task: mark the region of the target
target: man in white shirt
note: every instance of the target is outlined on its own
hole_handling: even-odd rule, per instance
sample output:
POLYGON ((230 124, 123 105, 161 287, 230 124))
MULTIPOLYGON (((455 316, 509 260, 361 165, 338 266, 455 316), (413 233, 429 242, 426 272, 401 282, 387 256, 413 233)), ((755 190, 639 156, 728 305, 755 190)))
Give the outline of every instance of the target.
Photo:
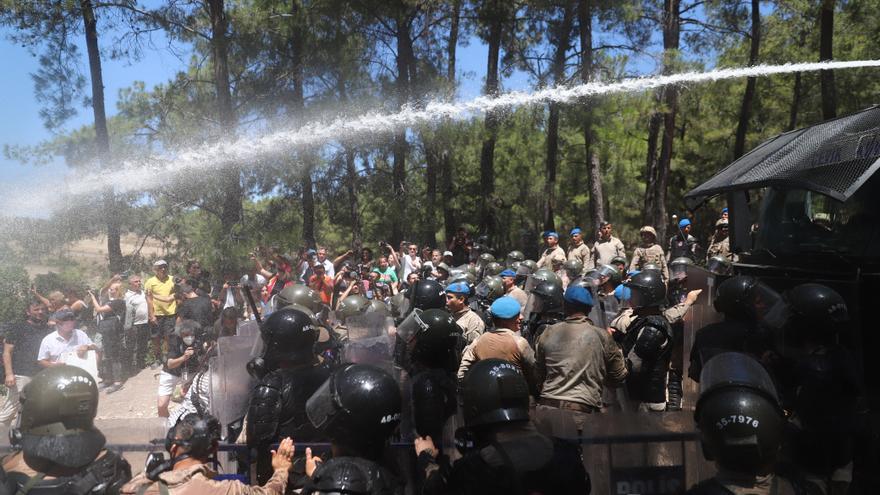
POLYGON ((422 265, 422 261, 418 255, 418 248, 416 244, 409 244, 407 248, 407 252, 403 257, 403 270, 402 279, 406 281, 410 273, 414 272, 418 273, 422 265))
POLYGON ((38 362, 42 367, 47 368, 65 364, 64 360, 70 353, 75 352, 80 358, 84 358, 87 351, 98 349, 85 332, 76 328, 76 317, 70 309, 63 309, 53 314, 52 318, 56 323, 56 330, 43 338, 37 356, 38 362))
POLYGON ((128 289, 125 294, 126 314, 124 325, 125 336, 124 340, 126 364, 131 367, 129 375, 132 376, 146 367, 146 359, 150 335, 149 320, 149 312, 145 293, 142 289, 142 279, 140 275, 131 275, 128 280, 128 289))
POLYGON ((317 261, 323 265, 325 270, 325 274, 331 278, 331 279, 335 277, 335 269, 334 264, 331 260, 327 259, 327 253, 326 248, 318 248, 316 255, 317 257, 317 261))

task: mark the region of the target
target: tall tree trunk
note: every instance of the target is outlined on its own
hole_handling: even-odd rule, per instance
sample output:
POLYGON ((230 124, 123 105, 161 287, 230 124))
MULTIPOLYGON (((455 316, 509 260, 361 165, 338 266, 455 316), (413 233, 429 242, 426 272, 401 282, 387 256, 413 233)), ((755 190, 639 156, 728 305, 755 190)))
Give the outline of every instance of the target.
POLYGON ((802 89, 802 73, 797 71, 794 75, 794 82, 792 92, 792 99, 790 107, 787 131, 794 130, 797 125, 797 121, 802 89))
MULTIPOLYGON (((98 43, 97 23, 93 5, 91 0, 81 0, 80 5, 83 18, 89 64, 92 95, 91 103, 94 117, 96 137, 96 147, 100 162, 102 167, 108 167, 110 156, 109 135, 106 117, 101 59, 98 43)), ((107 246, 110 272, 117 273, 123 271, 123 261, 120 242, 121 232, 119 214, 119 208, 111 186, 104 193, 104 217, 107 224, 107 246)))
MULTIPOLYGON (((589 213, 594 232, 598 230, 599 223, 605 219, 604 198, 601 169, 599 160, 594 148, 595 138, 593 126, 593 101, 588 99, 585 103, 584 119, 582 124, 583 128, 585 155, 585 163, 589 194, 589 213)), ((591 82, 593 78, 593 57, 592 34, 593 0, 580 0, 578 4, 578 19, 581 50, 581 82, 586 83, 591 82)))
POLYGON ((346 177, 346 183, 349 200, 349 209, 351 225, 351 241, 352 249, 358 251, 362 244, 362 229, 357 187, 358 176, 357 174, 354 150, 347 145, 344 150, 345 155, 346 177))
POLYGON ((426 198, 424 210, 425 215, 422 230, 422 242, 430 246, 436 246, 436 202, 437 190, 438 152, 436 144, 424 136, 421 138, 425 148, 425 154, 426 168, 425 172, 426 186, 426 198))
MULTIPOLYGON (((560 104, 550 102, 547 127, 543 223, 544 230, 555 230, 555 220, 554 215, 556 191, 556 181, 558 162, 560 104)), ((556 42, 551 71, 555 85, 564 84, 566 55, 571 41, 571 33, 575 11, 573 2, 567 2, 563 11, 563 16, 559 24, 557 32, 554 37, 556 42)))
MULTIPOLYGON (((444 148, 438 156, 439 173, 441 184, 441 194, 442 198, 445 240, 447 242, 453 238, 456 230, 454 207, 453 203, 454 197, 452 185, 453 181, 452 158, 448 148, 450 143, 446 142, 444 148)), ((448 63, 447 72, 448 98, 454 98, 456 87, 456 54, 459 35, 459 29, 461 6, 461 0, 453 0, 447 50, 447 57, 448 63)), ((451 139, 453 128, 449 126, 443 126, 442 134, 447 140, 451 139)))
MULTIPOLYGON (((304 63, 305 40, 304 31, 306 27, 304 18, 305 14, 300 0, 293 0, 291 4, 290 23, 291 32, 288 45, 291 59, 291 71, 292 85, 291 106, 295 117, 300 120, 299 125, 305 117, 304 86, 305 82, 304 63)), ((300 180, 302 219, 302 243, 309 248, 317 248, 317 242, 315 232, 315 210, 313 181, 311 176, 314 165, 314 158, 309 151, 303 151, 299 153, 298 158, 292 157, 293 162, 298 163, 302 168, 300 180)))
MULTIPOLYGON (((745 152, 745 143, 751 112, 753 102, 756 91, 756 83, 757 79, 754 76, 747 78, 746 89, 742 100, 739 120, 736 132, 733 158, 736 159, 742 156, 745 152)), ((751 25, 750 42, 749 65, 753 66, 758 64, 760 40, 760 0, 751 0, 751 25)))
MULTIPOLYGON (((662 115, 662 132, 660 146, 660 153, 653 171, 646 186, 646 210, 644 214, 646 220, 656 228, 658 235, 658 242, 663 242, 666 233, 667 219, 666 209, 668 178, 671 166, 675 131, 675 118, 677 109, 678 93, 674 86, 668 86, 661 90, 664 111, 662 115)), ((677 53, 679 46, 680 24, 680 0, 664 0, 663 29, 664 58, 663 74, 671 74, 673 58, 677 53)), ((653 115, 649 125, 656 125, 653 115)), ((653 128, 649 128, 649 145, 651 134, 653 128)), ((651 149, 649 146, 649 166, 651 149)))
MULTIPOLYGON (((820 15, 820 61, 828 61, 833 60, 833 38, 834 20, 835 0, 822 0, 820 15)), ((831 70, 820 71, 820 80, 821 90, 823 119, 827 120, 837 117, 837 97, 834 72, 831 70)))
MULTIPOLYGON (((235 111, 232 102, 228 64, 228 21, 225 10, 225 0, 208 0, 207 4, 211 23, 211 37, 210 42, 212 50, 213 73, 218 116, 223 133, 222 139, 229 139, 234 135, 236 126, 235 111)), ((220 174, 222 181, 222 192, 221 221, 227 231, 242 219, 242 190, 239 167, 231 164, 228 169, 224 169, 220 174)))
MULTIPOLYGON (((663 112, 655 111, 650 115, 648 128, 645 179, 646 186, 643 216, 643 223, 648 224, 653 223, 653 212, 656 207, 656 191, 655 184, 658 174, 658 146, 661 127, 663 120, 663 112)), ((663 90, 658 90, 655 95, 658 105, 662 103, 663 90)))
MULTIPOLYGON (((485 122, 485 137, 482 144, 480 159, 480 180, 481 190, 479 232, 489 234, 491 240, 495 237, 495 224, 493 210, 494 184, 494 154, 497 137, 499 115, 493 111, 486 113, 485 122)), ((504 0, 492 0, 491 24, 489 30, 486 81, 484 93, 490 96, 497 95, 499 87, 499 64, 503 22, 503 11, 500 4, 504 0)))
MULTIPOLYGON (((397 24, 397 55, 396 59, 397 73, 397 101, 399 109, 404 107, 409 101, 412 82, 410 78, 414 69, 414 55, 409 23, 398 17, 397 24)), ((406 157, 408 150, 408 146, 405 129, 400 129, 394 134, 393 151, 392 178, 392 191, 397 205, 408 205, 406 186, 406 157)), ((403 208, 391 208, 392 226, 391 239, 392 245, 397 246, 408 232, 404 229, 405 223, 400 216, 403 208)))

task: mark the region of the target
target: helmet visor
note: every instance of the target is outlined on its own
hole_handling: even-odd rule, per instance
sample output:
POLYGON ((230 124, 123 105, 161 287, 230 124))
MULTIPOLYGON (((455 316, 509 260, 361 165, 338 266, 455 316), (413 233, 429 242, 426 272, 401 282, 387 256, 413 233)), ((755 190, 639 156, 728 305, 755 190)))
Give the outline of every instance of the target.
POLYGON ((339 409, 336 403, 334 396, 333 376, 331 376, 318 388, 306 402, 306 412, 309 419, 313 426, 319 429, 325 428, 337 413, 339 409))
POLYGON ((531 292, 528 297, 523 312, 524 318, 527 320, 532 313, 539 314, 544 311, 544 302, 543 298, 531 292))
POLYGON ((725 260, 721 258, 717 257, 713 257, 707 262, 706 269, 710 272, 717 275, 725 275, 729 273, 730 268, 730 264, 725 260))
POLYGON ((413 340, 416 334, 426 329, 427 325, 422 320, 420 316, 422 312, 422 310, 416 307, 401 324, 397 326, 397 334, 403 341, 408 343, 413 340))
POLYGON ((475 295, 480 298, 485 299, 490 295, 491 289, 486 282, 481 282, 475 289, 475 295))
POLYGON ((687 265, 683 263, 675 263, 670 265, 670 280, 684 281, 687 277, 687 265))
POLYGON ((741 386, 751 388, 777 401, 777 392, 772 380, 762 365, 752 357, 742 353, 734 352, 724 352, 709 359, 702 369, 700 377, 700 389, 701 395, 716 389, 729 386, 741 386))

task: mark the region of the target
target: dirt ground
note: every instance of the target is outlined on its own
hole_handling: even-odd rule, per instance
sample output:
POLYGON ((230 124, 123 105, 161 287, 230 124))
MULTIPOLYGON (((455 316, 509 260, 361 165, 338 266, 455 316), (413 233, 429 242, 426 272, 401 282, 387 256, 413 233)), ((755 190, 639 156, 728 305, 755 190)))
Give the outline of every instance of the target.
MULTIPOLYGON (((134 419, 157 418, 156 399, 158 380, 161 369, 154 370, 147 368, 125 382, 123 388, 112 394, 108 395, 102 390, 100 394, 97 420, 124 419, 134 419)), ((176 404, 172 402, 171 406, 176 408, 176 404)))

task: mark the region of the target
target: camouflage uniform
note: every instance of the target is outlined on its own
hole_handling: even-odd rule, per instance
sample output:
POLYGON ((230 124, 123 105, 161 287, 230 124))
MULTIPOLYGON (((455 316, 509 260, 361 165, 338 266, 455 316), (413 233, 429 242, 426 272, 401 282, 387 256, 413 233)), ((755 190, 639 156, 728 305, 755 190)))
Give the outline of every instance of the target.
POLYGON ((462 335, 468 345, 472 342, 484 332, 485 326, 484 322, 477 313, 466 307, 465 309, 454 314, 453 317, 462 331, 462 335))
POLYGON ((706 261, 716 256, 721 256, 733 263, 734 257, 730 250, 729 241, 729 237, 725 237, 720 240, 716 240, 716 237, 713 236, 708 247, 706 261))
POLYGON ((644 265, 649 264, 657 264, 661 269, 661 275, 664 281, 667 281, 669 277, 667 263, 663 249, 659 244, 655 243, 648 247, 639 247, 635 249, 630 265, 629 270, 641 270, 644 265))
POLYGON ((592 251, 593 267, 609 264, 614 257, 618 256, 626 258, 626 254, 624 245, 618 238, 611 236, 609 240, 598 239, 593 246, 592 251))
POLYGON ((591 249, 583 241, 580 244, 571 248, 567 258, 570 262, 571 260, 580 261, 583 265, 583 273, 594 268, 593 254, 591 249))
POLYGON ((537 268, 545 268, 553 270, 553 263, 557 262, 561 264, 566 261, 566 256, 564 251, 561 247, 557 246, 554 248, 548 248, 544 250, 543 254, 537 263, 537 268))

